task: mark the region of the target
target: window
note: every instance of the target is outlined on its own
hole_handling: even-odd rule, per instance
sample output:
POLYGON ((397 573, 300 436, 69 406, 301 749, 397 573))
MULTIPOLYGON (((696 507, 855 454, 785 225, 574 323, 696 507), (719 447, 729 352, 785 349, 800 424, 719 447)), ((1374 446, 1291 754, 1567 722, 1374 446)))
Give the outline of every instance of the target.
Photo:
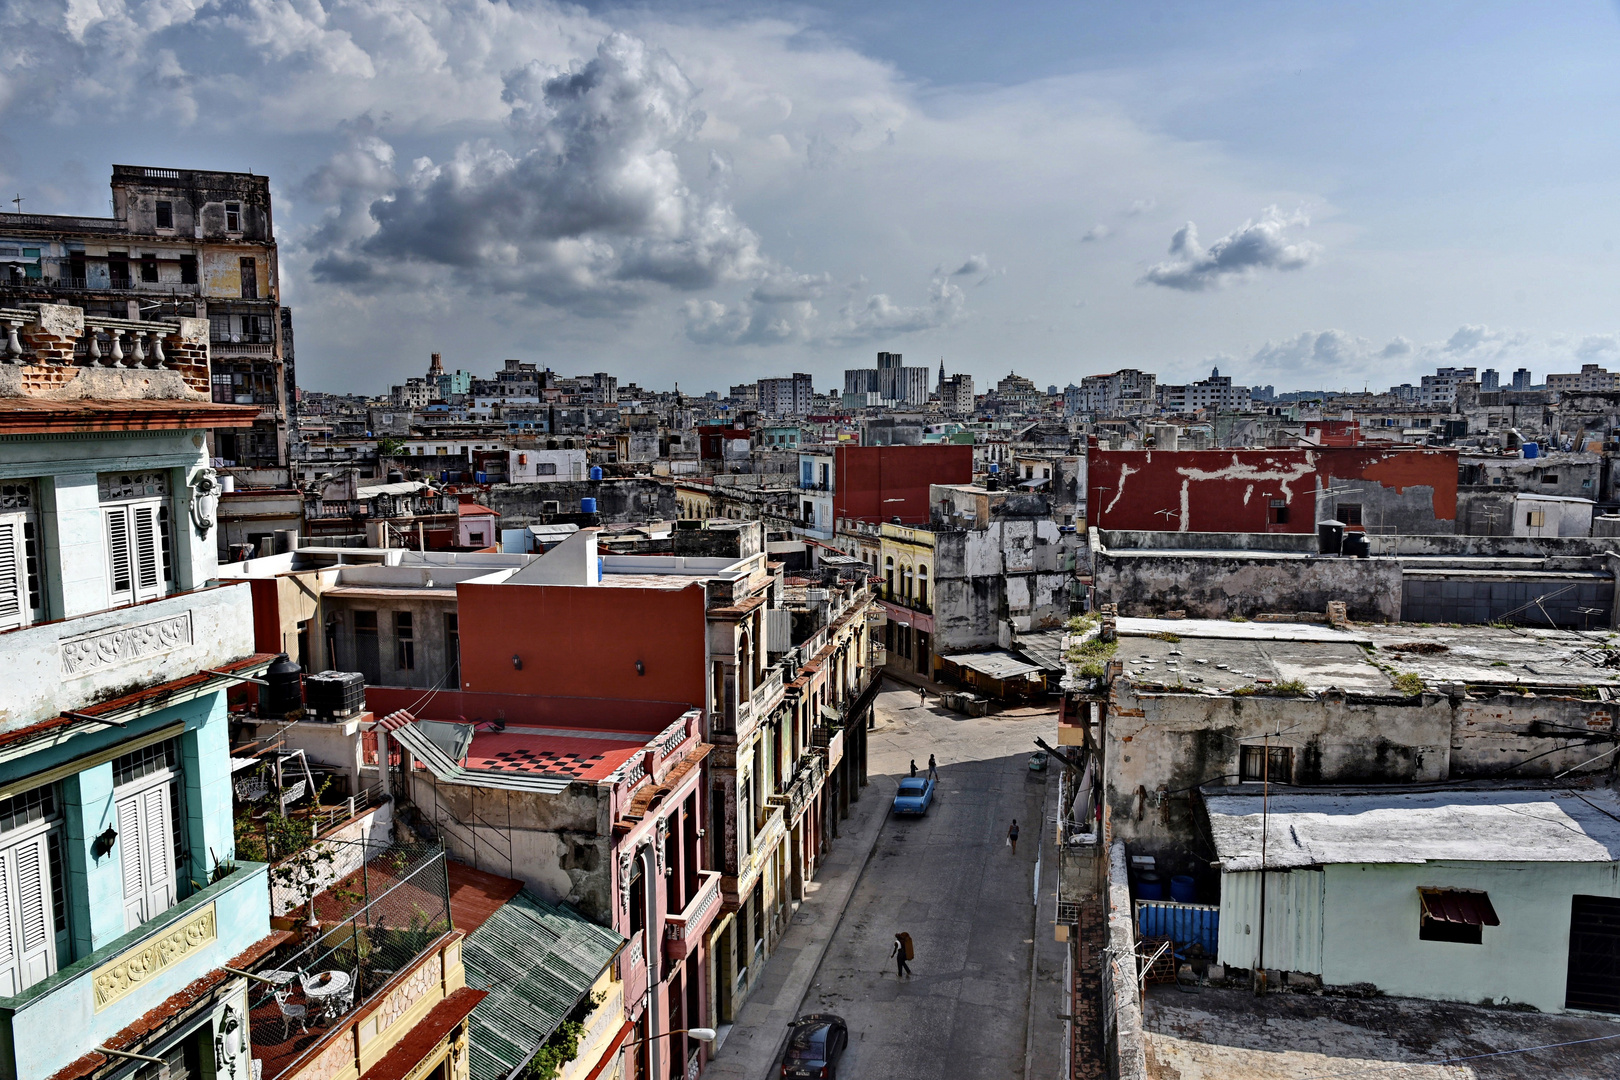
POLYGON ((241 203, 227 202, 225 205, 226 227, 227 232, 241 232, 241 203))
POLYGON ((161 596, 170 590, 174 580, 172 523, 168 504, 169 474, 162 470, 142 473, 102 474, 98 477, 107 548, 107 568, 111 606, 140 602, 161 596))
POLYGON ((242 257, 239 259, 241 286, 241 296, 245 299, 256 299, 258 295, 258 287, 256 261, 255 257, 242 257))
POLYGON ((132 930, 163 912, 177 902, 177 889, 174 802, 170 789, 174 782, 175 744, 173 739, 131 752, 114 760, 116 849, 122 873, 126 930, 132 930))
POLYGON ((374 684, 380 682, 378 631, 377 612, 373 610, 354 610, 354 630, 355 662, 365 677, 366 682, 374 684))
POLYGON ((0 484, 0 631, 45 619, 40 546, 32 483, 15 481, 0 484))
POLYGON ((141 281, 149 283, 155 283, 159 281, 158 264, 157 255, 148 253, 142 255, 140 262, 141 281))
POLYGON ((1545 474, 1541 477, 1540 482, 1545 485, 1556 485, 1559 480, 1558 476, 1555 474, 1545 474))
POLYGON ((1347 526, 1359 526, 1363 525, 1362 510, 1362 505, 1355 503, 1339 503, 1337 519, 1347 526))
POLYGON ((557 475, 557 466, 555 462, 541 462, 536 464, 536 475, 557 475))
POLYGON ((1471 944, 1482 944, 1482 927, 1486 925, 1497 926, 1500 922, 1486 892, 1471 890, 1420 888, 1420 940, 1471 944))
POLYGON ((0 801, 0 889, 10 902, 0 912, 0 994, 14 995, 50 976, 69 955, 64 872, 60 849, 61 813, 54 785, 45 785, 0 801))
POLYGON ((414 670, 414 643, 413 614, 407 611, 395 611, 394 616, 394 626, 396 649, 396 667, 401 670, 414 670))
POLYGON ((198 264, 196 255, 180 255, 179 264, 182 284, 198 284, 198 264))
POLYGON ((1287 524, 1289 520, 1289 508, 1285 500, 1279 499, 1271 499, 1269 505, 1269 515, 1268 519, 1270 524, 1287 524))
POLYGON ((130 287, 130 272, 128 256, 127 252, 108 252, 108 269, 111 288, 120 289, 126 289, 130 287))
POLYGON ((1526 526, 1532 528, 1541 528, 1545 526, 1545 511, 1537 510, 1527 512, 1526 526))
POLYGON ((1247 745, 1241 747, 1240 782, 1265 782, 1290 784, 1292 779, 1292 747, 1273 746, 1268 748, 1262 745, 1247 745))
POLYGON ((170 229, 174 228, 173 217, 173 205, 171 201, 160 200, 155 203, 155 224, 158 229, 170 229))
POLYGON ((928 570, 926 566, 920 566, 917 573, 917 590, 916 599, 918 608, 926 608, 928 601, 928 570))
POLYGON ((444 618, 448 672, 446 683, 453 686, 460 686, 459 658, 459 626, 458 615, 454 613, 447 613, 444 618))

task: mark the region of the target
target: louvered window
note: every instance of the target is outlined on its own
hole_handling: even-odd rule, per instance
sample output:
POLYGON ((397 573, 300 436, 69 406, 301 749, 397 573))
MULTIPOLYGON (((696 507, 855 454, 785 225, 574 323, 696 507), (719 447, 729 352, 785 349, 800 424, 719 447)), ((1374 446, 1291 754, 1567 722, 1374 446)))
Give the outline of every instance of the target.
POLYGON ((173 741, 126 755, 114 761, 116 841, 122 877, 126 930, 132 930, 171 907, 178 900, 175 839, 178 825, 172 817, 173 741))
POLYGON ((66 895, 60 843, 61 818, 53 786, 43 786, 0 802, 0 996, 12 996, 52 975, 59 966, 59 958, 68 956, 66 895))
POLYGON ((38 525, 35 515, 32 483, 12 481, 0 485, 0 630, 12 629, 45 618, 38 525))
POLYGON ((158 598, 173 588, 173 527, 168 501, 169 485, 168 473, 160 472, 125 474, 103 474, 99 479, 106 531, 109 593, 114 606, 158 598))

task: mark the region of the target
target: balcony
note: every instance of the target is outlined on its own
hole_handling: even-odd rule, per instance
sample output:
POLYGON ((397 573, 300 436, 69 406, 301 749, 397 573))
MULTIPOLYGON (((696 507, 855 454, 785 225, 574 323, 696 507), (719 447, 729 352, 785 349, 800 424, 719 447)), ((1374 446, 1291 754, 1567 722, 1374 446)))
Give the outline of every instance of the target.
POLYGON ((15 1077, 50 1077, 91 1048, 104 1043, 195 981, 227 964, 270 934, 268 867, 257 863, 239 863, 236 870, 128 933, 10 999, 0 999, 0 1015, 15 1077))
POLYGON ((665 944, 667 960, 671 964, 678 963, 688 955, 710 927, 721 908, 721 873, 712 871, 700 871, 698 889, 684 910, 678 914, 672 914, 666 917, 665 944))
MULTIPOLYGON (((770 798, 770 804, 782 808, 789 823, 796 821, 825 782, 827 757, 822 753, 811 751, 801 756, 798 770, 784 791, 770 798)), ((837 734, 841 739, 841 729, 837 734)))
POLYGON ((268 359, 274 356, 274 344, 266 342, 241 342, 215 338, 211 339, 210 348, 211 355, 217 359, 244 358, 257 358, 268 359))
MULTIPOLYGON (((171 682, 254 654, 252 601, 246 581, 194 590, 138 604, 59 621, 37 624, 0 634, 0 649, 8 658, 9 683, 6 708, 0 712, 0 731, 21 727, 149 686, 171 682)), ((169 693, 162 703, 175 704, 185 699, 169 693)))
POLYGON ((409 1028, 393 1029, 391 1020, 418 1006, 424 995, 442 999, 463 985, 459 936, 451 926, 445 858, 441 848, 401 845, 379 856, 367 865, 370 902, 354 902, 361 885, 358 871, 314 898, 320 930, 306 943, 283 946, 261 965, 259 974, 291 991, 287 1005, 304 1008, 304 1020, 285 1021, 276 997, 277 986, 256 980, 249 994, 249 1022, 256 1075, 265 1080, 301 1074, 313 1065, 319 1076, 365 1073, 409 1028), (316 977, 330 971, 344 987, 339 992, 309 994, 298 974, 316 977))

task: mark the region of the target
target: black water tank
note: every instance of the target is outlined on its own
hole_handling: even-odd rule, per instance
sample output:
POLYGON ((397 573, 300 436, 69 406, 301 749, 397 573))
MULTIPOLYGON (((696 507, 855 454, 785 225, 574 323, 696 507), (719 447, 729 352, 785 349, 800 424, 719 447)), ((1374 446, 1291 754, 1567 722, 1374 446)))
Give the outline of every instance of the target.
POLYGON ((1370 557, 1370 541, 1364 532, 1350 532, 1343 535, 1342 554, 1347 557, 1366 558, 1370 557))
POLYGON ((277 656, 267 670, 264 677, 267 685, 261 688, 260 697, 261 712, 267 716, 280 717, 302 706, 301 668, 284 653, 277 656))
POLYGON ((1319 553, 1323 555, 1337 555, 1341 553, 1344 541, 1345 525, 1337 520, 1318 521, 1317 528, 1319 543, 1319 553))
POLYGON ((364 674, 356 672, 325 671, 308 676, 305 681, 306 698, 310 714, 328 720, 346 718, 364 710, 364 674))
POLYGON ((403 472, 397 469, 389 469, 386 475, 386 482, 391 484, 396 483, 403 482, 405 479, 403 472))

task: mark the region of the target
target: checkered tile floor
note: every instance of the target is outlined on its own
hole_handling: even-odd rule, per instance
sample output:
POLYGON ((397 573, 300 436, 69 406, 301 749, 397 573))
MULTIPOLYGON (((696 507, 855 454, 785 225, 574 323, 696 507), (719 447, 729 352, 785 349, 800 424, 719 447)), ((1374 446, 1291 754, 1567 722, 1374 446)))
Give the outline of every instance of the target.
POLYGON ((573 778, 583 777, 605 759, 604 754, 588 755, 577 753, 562 753, 544 750, 505 750, 494 754, 485 759, 488 763, 485 767, 508 771, 517 771, 548 775, 567 776, 573 778))

